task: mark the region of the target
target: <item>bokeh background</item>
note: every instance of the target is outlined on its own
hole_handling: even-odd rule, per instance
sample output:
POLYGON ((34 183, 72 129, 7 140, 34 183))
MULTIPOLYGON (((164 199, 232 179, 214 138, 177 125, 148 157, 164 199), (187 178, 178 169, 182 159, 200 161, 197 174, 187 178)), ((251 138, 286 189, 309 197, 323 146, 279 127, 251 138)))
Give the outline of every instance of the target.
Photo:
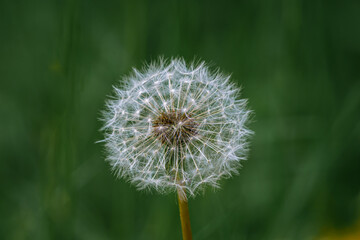
POLYGON ((337 1, 333 0, 215 1, 138 1, 58 1, 48 0, 20 1, 0 0, 0 239, 82 239, 86 240, 135 239, 182 239, 176 196, 141 192, 122 180, 115 179, 105 161, 103 145, 94 143, 102 138, 99 118, 105 100, 116 83, 134 67, 139 67, 161 55, 165 57, 181 56, 189 61, 199 58, 219 67, 243 88, 242 97, 249 99, 250 106, 255 112, 251 127, 256 133, 253 138, 250 155, 239 175, 222 182, 222 189, 217 191, 209 189, 205 194, 189 200, 194 239, 360 239, 360 2, 356 0, 337 1))

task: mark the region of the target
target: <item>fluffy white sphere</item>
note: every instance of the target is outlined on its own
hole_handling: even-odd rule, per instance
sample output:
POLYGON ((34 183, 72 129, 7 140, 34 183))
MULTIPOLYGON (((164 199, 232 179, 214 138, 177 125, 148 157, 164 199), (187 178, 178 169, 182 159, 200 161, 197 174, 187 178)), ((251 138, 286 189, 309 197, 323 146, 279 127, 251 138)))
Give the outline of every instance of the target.
POLYGON ((238 99, 239 89, 229 82, 229 76, 225 76, 219 72, 213 73, 202 63, 198 65, 188 65, 181 59, 173 59, 169 61, 161 60, 148 66, 142 71, 134 70, 133 74, 121 81, 122 87, 115 87, 115 97, 107 102, 107 107, 103 114, 106 149, 108 153, 107 159, 118 176, 127 179, 133 183, 140 189, 153 188, 161 192, 180 190, 193 196, 206 185, 217 187, 219 180, 223 177, 229 177, 233 173, 237 173, 241 160, 245 160, 247 149, 247 140, 251 132, 246 126, 250 113, 246 106, 248 100, 238 99))

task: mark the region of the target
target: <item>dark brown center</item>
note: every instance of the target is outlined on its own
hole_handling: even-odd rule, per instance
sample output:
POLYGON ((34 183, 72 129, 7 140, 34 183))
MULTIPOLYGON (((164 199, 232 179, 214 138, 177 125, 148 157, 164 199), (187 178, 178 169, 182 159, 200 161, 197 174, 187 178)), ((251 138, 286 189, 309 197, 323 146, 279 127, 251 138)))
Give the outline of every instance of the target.
POLYGON ((185 113, 178 111, 172 111, 170 112, 163 112, 152 122, 153 126, 153 133, 162 143, 172 147, 178 147, 182 146, 190 140, 194 136, 197 134, 197 129, 198 125, 195 120, 185 113))

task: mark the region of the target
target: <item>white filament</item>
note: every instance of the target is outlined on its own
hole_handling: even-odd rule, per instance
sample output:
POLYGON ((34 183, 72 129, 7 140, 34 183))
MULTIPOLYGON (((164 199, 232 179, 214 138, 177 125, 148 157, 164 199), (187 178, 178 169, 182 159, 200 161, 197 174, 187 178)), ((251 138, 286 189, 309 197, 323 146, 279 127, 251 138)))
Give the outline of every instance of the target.
MULTIPOLYGON (((107 108, 103 115, 106 147, 108 152, 107 159, 118 176, 129 180, 140 189, 153 188, 161 192, 174 191, 179 188, 193 196, 207 185, 217 187, 219 180, 223 177, 228 177, 237 172, 241 161, 246 159, 248 136, 252 133, 245 125, 248 121, 251 112, 246 108, 247 100, 243 99, 238 99, 239 89, 229 82, 229 77, 218 73, 211 73, 204 63, 189 66, 181 59, 173 59, 168 62, 163 60, 149 65, 143 72, 135 69, 132 75, 122 80, 123 87, 119 88, 115 87, 115 97, 107 102, 107 108), (183 145, 168 146, 160 141, 153 133, 153 121, 162 113, 172 112, 181 112, 196 122, 196 133, 183 145), (173 159, 169 167, 169 158, 173 159)), ((174 131, 183 124, 179 122, 174 131)))

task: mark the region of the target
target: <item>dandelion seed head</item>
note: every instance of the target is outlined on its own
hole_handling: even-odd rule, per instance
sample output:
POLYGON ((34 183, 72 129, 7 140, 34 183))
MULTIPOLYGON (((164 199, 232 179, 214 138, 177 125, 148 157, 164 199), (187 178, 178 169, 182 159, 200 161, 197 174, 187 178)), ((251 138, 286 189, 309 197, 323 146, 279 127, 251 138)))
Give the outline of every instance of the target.
POLYGON ((173 59, 169 61, 160 60, 147 66, 143 71, 135 70, 129 77, 122 79, 123 87, 114 87, 115 97, 107 101, 104 113, 104 123, 105 143, 108 154, 107 159, 117 175, 132 182, 140 189, 155 189, 163 193, 180 189, 192 196, 201 191, 207 186, 218 187, 220 179, 238 172, 241 161, 246 159, 248 148, 248 137, 253 133, 246 127, 251 112, 247 107, 247 99, 238 99, 239 89, 230 82, 229 77, 218 72, 212 73, 204 63, 188 65, 181 59, 173 59))

